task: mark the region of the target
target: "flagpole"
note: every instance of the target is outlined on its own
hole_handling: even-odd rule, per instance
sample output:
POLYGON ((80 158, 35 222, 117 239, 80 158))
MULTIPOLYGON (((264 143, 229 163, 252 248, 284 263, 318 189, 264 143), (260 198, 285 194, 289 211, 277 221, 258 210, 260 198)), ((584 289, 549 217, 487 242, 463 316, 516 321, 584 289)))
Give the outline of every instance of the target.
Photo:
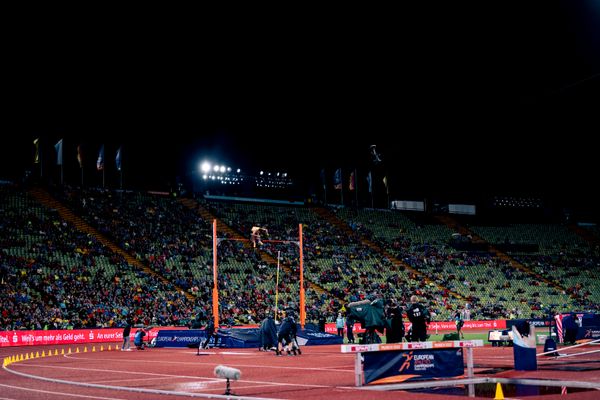
POLYGON ((63 155, 63 139, 60 139, 54 146, 57 153, 57 162, 56 160, 57 165, 60 165, 60 184, 62 185, 64 181, 64 175, 63 160, 64 162, 63 155))
POLYGON ((119 186, 122 191, 123 185, 123 177, 121 161, 121 156, 122 146, 120 146, 117 150, 115 160, 116 167, 119 172, 120 178, 120 182, 119 186))
POLYGON ((371 208, 374 209, 374 197, 372 189, 371 192, 371 208))
POLYGON ((322 178, 323 182, 322 183, 324 191, 324 200, 326 206, 327 204, 327 186, 325 176, 325 172, 323 172, 323 176, 322 178))
POLYGON ((341 195, 341 203, 342 207, 344 205, 343 192, 343 172, 341 168, 340 169, 340 179, 341 187, 340 191, 341 195))
POLYGON ((368 187, 371 198, 371 208, 374 209, 374 201, 373 186, 372 184, 373 180, 372 171, 369 171, 368 177, 368 181, 369 187, 368 187))
MULTIPOLYGON (((387 207, 385 208, 391 208, 389 190, 389 181, 386 180, 386 185, 387 203, 387 207)), ((387 175, 386 176, 387 178, 387 175)))
POLYGON ((358 183, 357 174, 357 170, 355 167, 354 174, 354 185, 355 193, 356 205, 357 209, 359 207, 358 198, 358 183))

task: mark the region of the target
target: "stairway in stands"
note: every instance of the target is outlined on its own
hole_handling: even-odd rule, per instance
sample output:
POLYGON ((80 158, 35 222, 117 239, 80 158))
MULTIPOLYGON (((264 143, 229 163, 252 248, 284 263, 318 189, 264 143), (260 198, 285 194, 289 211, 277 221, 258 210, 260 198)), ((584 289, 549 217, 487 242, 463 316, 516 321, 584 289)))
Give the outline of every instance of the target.
POLYGON ((127 263, 137 268, 157 277, 166 283, 172 284, 180 292, 184 293, 190 302, 196 300, 193 296, 147 266, 118 246, 111 240, 105 236, 88 224, 80 217, 74 214, 72 211, 46 191, 40 188, 33 188, 28 191, 38 202, 58 212, 61 218, 70 223, 77 229, 82 232, 92 235, 101 243, 115 253, 123 256, 127 263))
MULTIPOLYGON (((427 277, 417 270, 408 264, 397 258, 386 250, 371 240, 361 235, 358 235, 359 238, 363 244, 390 260, 394 266, 394 267, 406 270, 421 278, 425 283, 435 285, 440 290, 445 290, 454 297, 463 300, 465 298, 460 294, 445 287, 427 277)), ((315 208, 315 212, 332 225, 336 227, 349 236, 357 236, 356 232, 353 231, 348 224, 340 219, 328 209, 320 207, 315 208)))
MULTIPOLYGON (((217 220, 217 233, 226 233, 231 239, 241 240, 242 244, 250 250, 251 246, 249 239, 250 233, 244 236, 238 231, 233 229, 206 209, 203 205, 192 199, 186 198, 182 198, 178 201, 185 206, 192 210, 196 210, 202 218, 212 224, 212 220, 217 220)), ((273 265, 277 264, 277 260, 268 253, 257 248, 262 262, 273 265)), ((304 280, 310 282, 310 287, 318 294, 326 293, 332 296, 334 296, 321 286, 311 281, 304 280)), ((280 264, 283 269, 289 274, 293 273, 291 266, 284 264, 280 264)))

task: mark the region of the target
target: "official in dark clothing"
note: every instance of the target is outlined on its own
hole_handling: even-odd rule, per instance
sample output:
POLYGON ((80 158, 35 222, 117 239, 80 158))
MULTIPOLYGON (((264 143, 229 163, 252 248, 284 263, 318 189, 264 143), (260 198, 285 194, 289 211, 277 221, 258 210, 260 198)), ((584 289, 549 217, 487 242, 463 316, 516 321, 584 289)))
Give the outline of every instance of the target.
POLYGON ((346 323, 347 337, 348 343, 354 343, 355 340, 353 332, 353 329, 355 321, 353 317, 350 312, 351 311, 347 311, 346 314, 346 323))
POLYGON ((402 309, 398 305, 394 298, 387 310, 386 315, 388 324, 386 328, 386 339, 387 343, 397 343, 401 342, 404 335, 404 326, 402 318, 402 309))
POLYGON ((293 345, 293 338, 295 338, 297 331, 297 326, 295 321, 292 316, 286 316, 282 321, 279 328, 278 337, 278 347, 276 353, 278 355, 282 355, 284 350, 286 350, 288 355, 291 355, 293 350, 294 355, 296 355, 296 351, 293 345))
POLYGON ((427 325, 430 321, 430 316, 429 312, 426 307, 419 302, 417 296, 412 295, 411 298, 411 303, 408 307, 407 312, 407 316, 409 320, 412 324, 412 333, 410 341, 427 341, 427 325))
POLYGON ((579 327, 578 322, 577 324, 578 319, 575 313, 571 313, 564 317, 562 321, 564 332, 565 332, 564 337, 564 344, 576 344, 577 335, 579 327))
POLYGON ((146 336, 146 332, 145 332, 144 328, 141 328, 136 331, 134 338, 134 344, 138 350, 144 350, 145 348, 145 343, 143 338, 146 336))
POLYGON ((318 320, 319 332, 325 332, 326 328, 326 318, 324 314, 321 314, 318 320))
POLYGON ((276 326, 273 317, 269 315, 261 321, 260 331, 261 341, 261 345, 260 350, 267 351, 272 348, 277 346, 278 339, 276 326))
POLYGON ((132 326, 132 321, 128 320, 123 331, 123 342, 122 346, 121 351, 130 351, 130 334, 132 326))
POLYGON ((206 327, 205 326, 206 339, 202 347, 205 349, 207 349, 209 345, 211 337, 215 338, 214 339, 214 343, 213 347, 217 347, 218 343, 218 336, 215 330, 214 322, 212 318, 213 317, 209 317, 206 327))

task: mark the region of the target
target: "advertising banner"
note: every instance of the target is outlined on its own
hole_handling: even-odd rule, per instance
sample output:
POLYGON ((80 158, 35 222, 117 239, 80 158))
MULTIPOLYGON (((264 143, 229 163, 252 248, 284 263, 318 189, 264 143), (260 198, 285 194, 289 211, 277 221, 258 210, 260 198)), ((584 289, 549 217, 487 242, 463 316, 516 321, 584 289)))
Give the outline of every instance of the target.
POLYGON ((188 347, 192 346, 199 347, 200 341, 205 339, 206 335, 204 330, 193 329, 189 330, 166 330, 160 329, 156 338, 155 347, 188 347))
MULTIPOLYGON (((510 328, 507 324, 507 320, 471 320, 469 321, 464 321, 463 331, 468 330, 479 330, 502 329, 510 328)), ((456 325, 454 321, 432 321, 428 326, 428 331, 456 331, 456 325)), ((333 334, 337 334, 336 323, 327 323, 325 326, 325 332, 333 334)), ((366 330, 362 328, 360 323, 355 323, 353 329, 353 333, 362 333, 366 330)), ((405 332, 407 332, 411 324, 404 319, 405 332)), ((346 331, 345 327, 343 331, 346 331)))
MULTIPOLYGON (((106 329, 90 329, 68 330, 24 330, 0 331, 0 347, 23 346, 48 345, 78 344, 91 343, 121 342, 123 339, 122 333, 124 328, 110 328, 106 329)), ((158 329, 152 329, 147 332, 146 341, 150 341, 158 335, 158 329)), ((133 327, 131 337, 137 329, 133 327)), ((159 329, 173 329, 166 327, 162 327, 159 329)))
POLYGON ((371 352, 363 353, 364 359, 364 371, 365 383, 397 383, 416 380, 452 377, 464 375, 463 351, 462 348, 458 349, 422 350, 379 352, 371 352))

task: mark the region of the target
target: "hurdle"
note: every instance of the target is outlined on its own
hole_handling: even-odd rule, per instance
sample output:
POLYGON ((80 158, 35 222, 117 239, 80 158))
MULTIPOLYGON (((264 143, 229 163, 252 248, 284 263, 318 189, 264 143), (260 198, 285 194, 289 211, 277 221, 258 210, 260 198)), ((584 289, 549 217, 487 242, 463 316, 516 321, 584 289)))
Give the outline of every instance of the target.
MULTIPOLYGON (((596 339, 594 340, 562 348, 561 350, 566 350, 580 347, 593 344, 600 343, 600 339, 596 339)), ((588 354, 599 352, 600 352, 600 350, 592 350, 594 351, 590 351, 578 353, 567 354, 555 356, 557 358, 562 358, 575 356, 579 355, 588 354)), ((550 351, 536 354, 536 357, 552 354, 558 352, 558 348, 554 350, 550 351)))
POLYGON ((420 342, 408 342, 384 344, 351 344, 341 345, 341 353, 355 353, 355 359, 354 367, 355 375, 355 386, 359 387, 363 386, 363 382, 364 376, 362 360, 362 353, 369 352, 394 351, 394 352, 407 351, 432 350, 447 350, 463 348, 466 349, 467 361, 467 379, 473 379, 474 375, 473 362, 473 348, 478 347, 484 347, 483 340, 458 340, 460 341, 420 342))

